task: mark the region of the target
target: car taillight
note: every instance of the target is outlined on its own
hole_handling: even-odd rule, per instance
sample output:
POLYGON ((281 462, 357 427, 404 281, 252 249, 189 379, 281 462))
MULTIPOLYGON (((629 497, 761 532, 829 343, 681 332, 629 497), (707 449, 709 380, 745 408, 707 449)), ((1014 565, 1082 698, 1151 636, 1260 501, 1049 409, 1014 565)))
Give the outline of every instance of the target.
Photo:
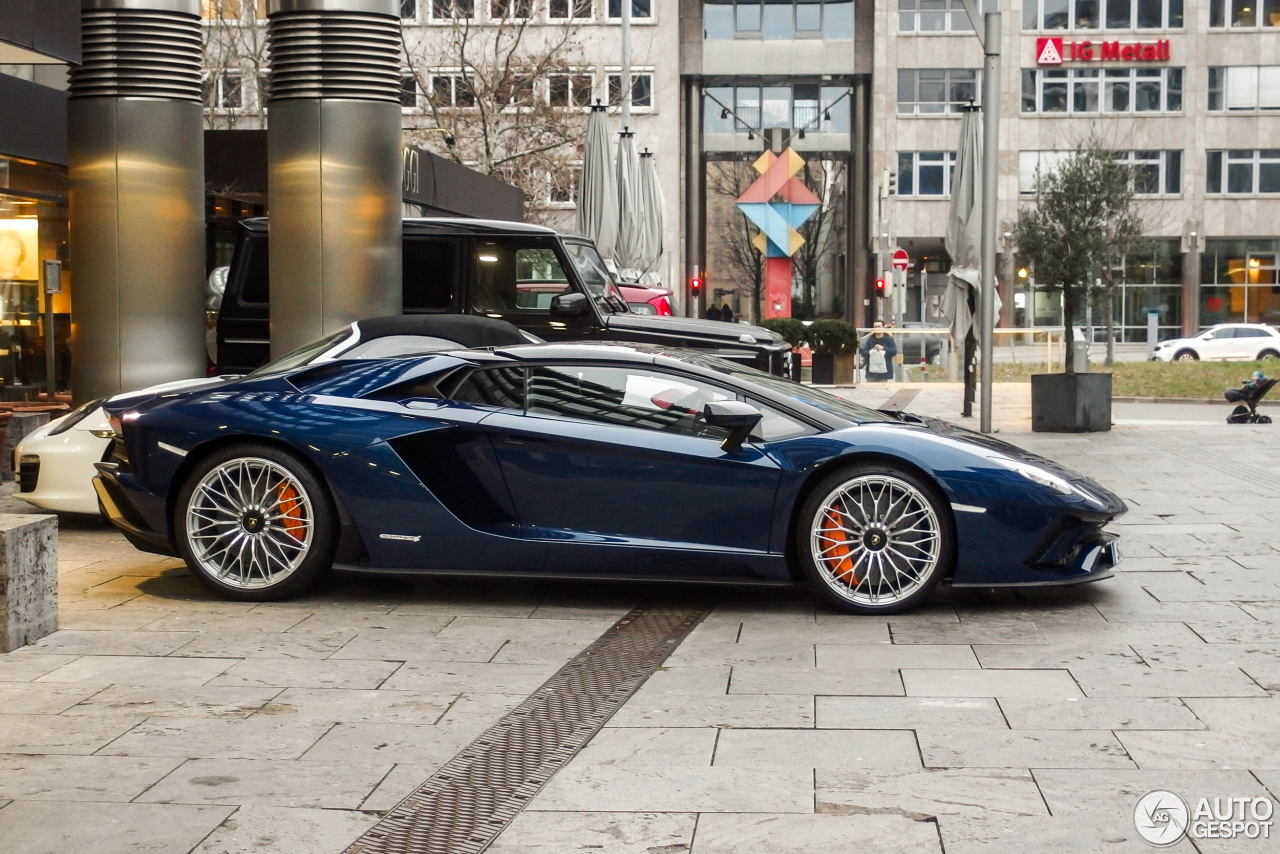
POLYGON ((658 296, 648 301, 650 305, 654 306, 656 310, 656 314, 662 316, 672 316, 670 304, 666 296, 658 296))

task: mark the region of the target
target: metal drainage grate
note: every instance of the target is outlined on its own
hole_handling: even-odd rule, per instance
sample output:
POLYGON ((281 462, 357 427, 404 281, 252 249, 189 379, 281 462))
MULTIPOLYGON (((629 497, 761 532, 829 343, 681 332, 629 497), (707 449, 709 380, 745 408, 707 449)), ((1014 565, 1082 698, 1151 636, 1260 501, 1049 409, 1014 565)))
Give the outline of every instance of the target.
POLYGON ((497 837, 559 769, 565 765, 648 678, 710 609, 704 608, 641 608, 630 612, 485 733, 481 735, 347 849, 345 854, 471 854, 482 851, 497 837))

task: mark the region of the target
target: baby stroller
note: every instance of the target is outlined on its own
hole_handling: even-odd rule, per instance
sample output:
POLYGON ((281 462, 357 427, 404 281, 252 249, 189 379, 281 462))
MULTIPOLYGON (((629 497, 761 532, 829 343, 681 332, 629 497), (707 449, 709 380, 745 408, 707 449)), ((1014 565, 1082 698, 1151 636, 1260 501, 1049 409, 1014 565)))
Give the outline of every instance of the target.
POLYGON ((1227 418, 1227 423, 1232 424, 1250 423, 1255 424, 1272 424, 1271 416, 1257 414, 1257 405, 1280 379, 1280 378, 1267 378, 1260 371, 1255 371, 1251 379, 1243 383, 1241 389, 1229 389, 1223 392, 1226 401, 1239 404, 1227 418))

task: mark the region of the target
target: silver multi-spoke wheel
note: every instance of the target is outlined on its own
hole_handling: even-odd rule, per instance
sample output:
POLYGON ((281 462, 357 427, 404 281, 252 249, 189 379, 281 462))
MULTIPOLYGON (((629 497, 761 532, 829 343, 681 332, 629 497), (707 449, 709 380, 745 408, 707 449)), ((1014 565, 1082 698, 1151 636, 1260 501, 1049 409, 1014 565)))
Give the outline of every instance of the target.
POLYGON ((315 528, 315 513, 312 502, 299 478, 275 461, 247 455, 227 460, 208 471, 196 484, 186 507, 186 534, 191 553, 202 569, 223 585, 242 590, 253 590, 275 585, 294 574, 310 552, 315 528))
POLYGON ((911 596, 929 582, 943 557, 943 540, 939 519, 929 499, 913 484, 891 474, 874 473, 856 476, 841 483, 827 495, 814 515, 810 533, 811 555, 821 578, 830 590, 849 602, 872 608, 891 606, 911 596))

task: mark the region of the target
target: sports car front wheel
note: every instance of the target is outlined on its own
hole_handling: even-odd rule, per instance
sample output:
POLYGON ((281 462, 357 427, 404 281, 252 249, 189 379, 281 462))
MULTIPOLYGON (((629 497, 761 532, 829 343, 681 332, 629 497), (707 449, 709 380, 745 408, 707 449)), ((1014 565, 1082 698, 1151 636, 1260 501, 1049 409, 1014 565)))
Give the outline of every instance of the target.
POLYGON ((189 475, 176 501, 174 527, 183 557, 202 582, 228 598, 244 601, 270 601, 293 595, 316 581, 333 564, 338 528, 336 512, 327 488, 304 462, 280 448, 262 443, 230 446, 201 461, 189 475))
POLYGON ((910 609, 926 598, 946 572, 953 559, 955 538, 950 512, 935 487, 915 474, 895 466, 875 463, 850 467, 827 477, 811 492, 801 511, 796 544, 805 574, 829 602, 846 611, 863 614, 888 614, 910 609))

